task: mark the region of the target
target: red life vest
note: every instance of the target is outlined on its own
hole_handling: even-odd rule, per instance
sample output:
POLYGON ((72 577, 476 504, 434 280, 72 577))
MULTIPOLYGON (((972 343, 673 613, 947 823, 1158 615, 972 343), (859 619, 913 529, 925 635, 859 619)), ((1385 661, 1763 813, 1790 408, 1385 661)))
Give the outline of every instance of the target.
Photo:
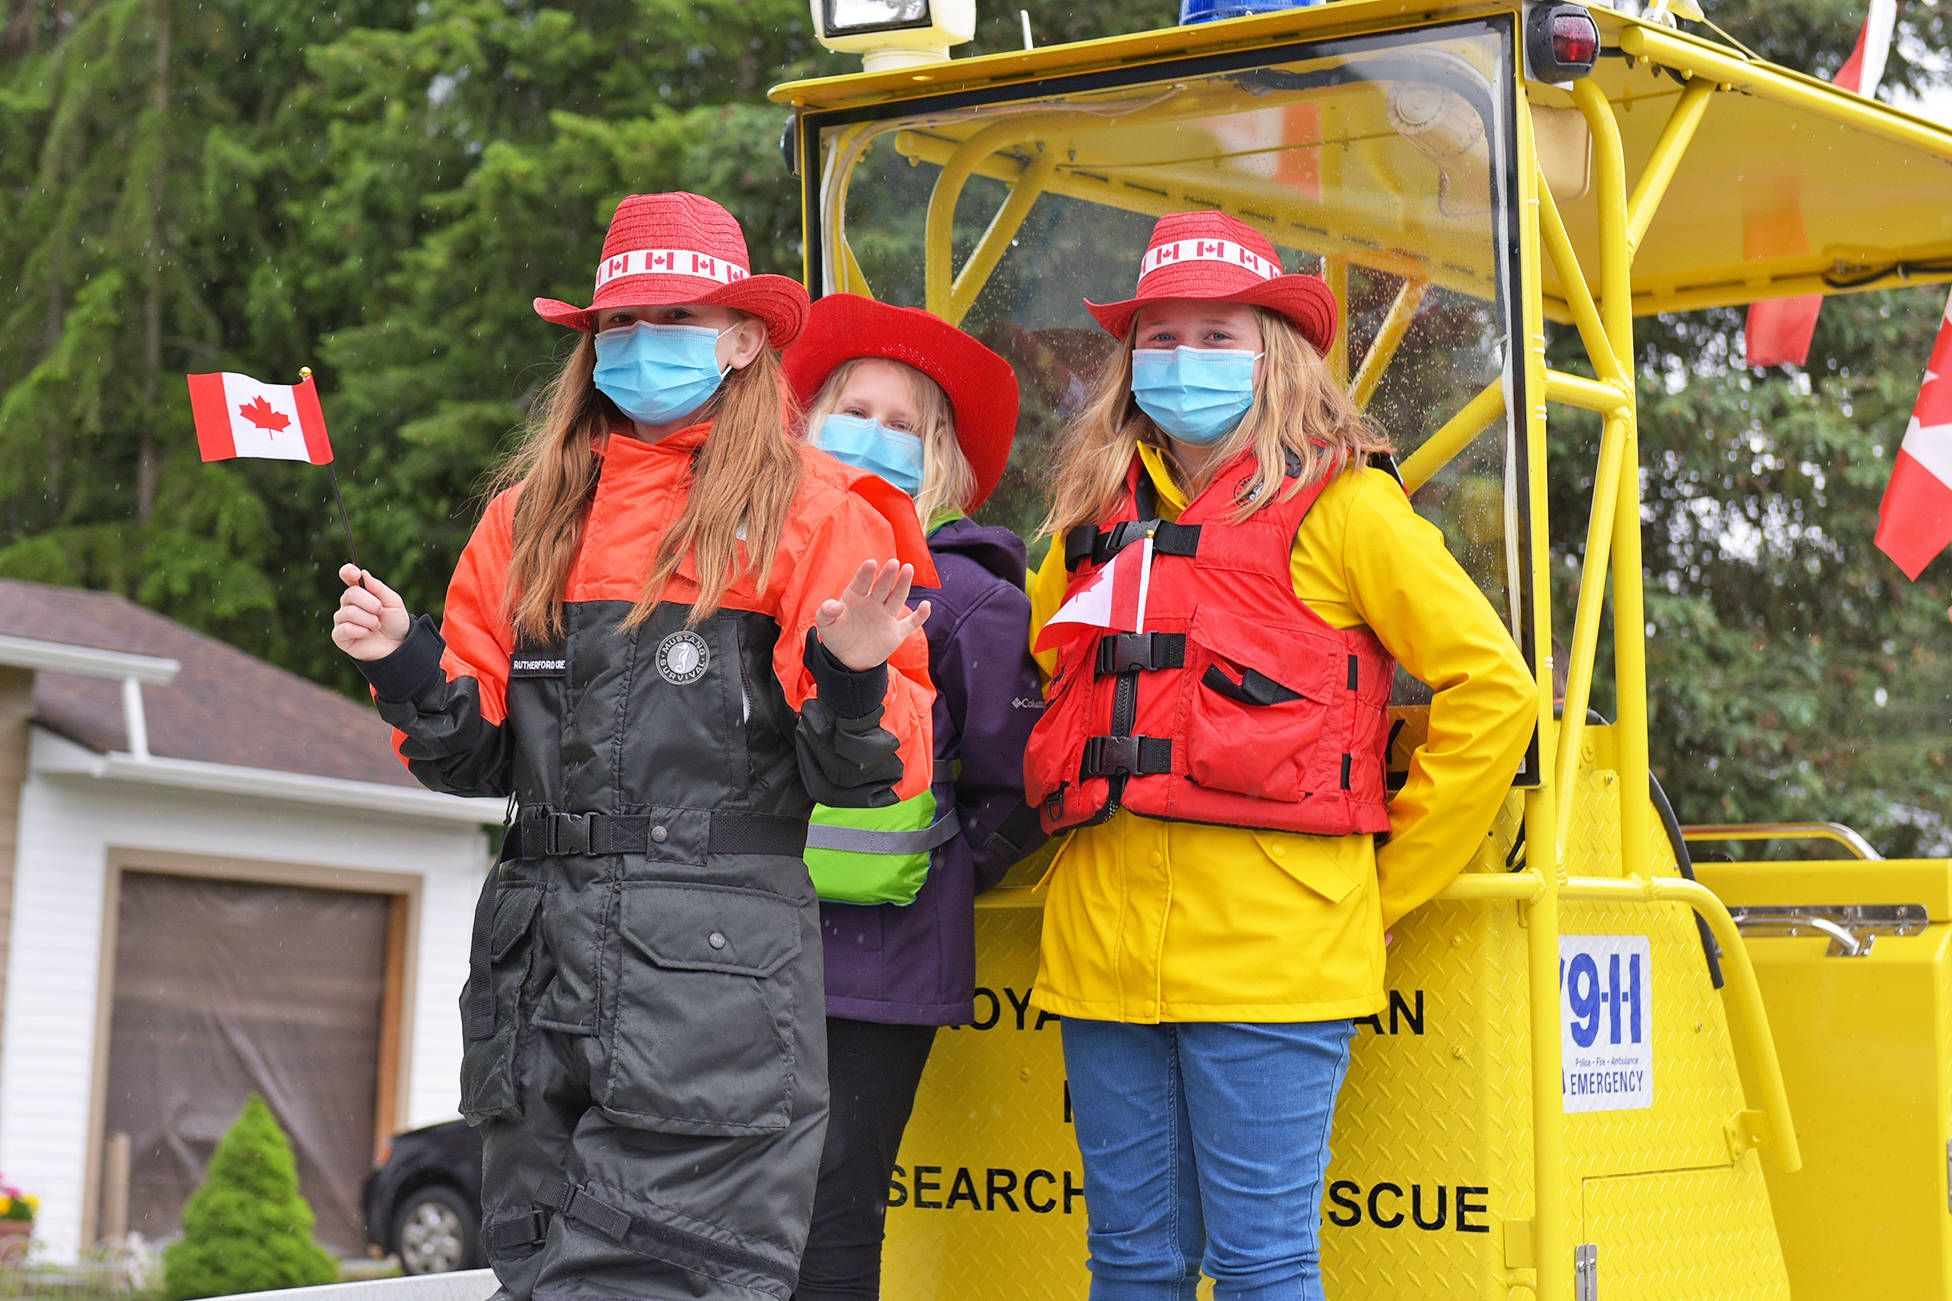
POLYGON ((1121 806, 1153 818, 1330 835, 1387 831, 1385 758, 1394 660, 1366 627, 1336 630, 1296 596, 1290 563, 1297 530, 1328 482, 1326 478, 1235 523, 1224 522, 1255 470, 1251 453, 1228 466, 1174 523, 1156 520, 1156 494, 1139 460, 1133 462, 1123 503, 1102 529, 1085 525, 1066 534, 1067 598, 1124 547, 1151 534, 1154 546, 1143 634, 1080 635, 1062 647, 1045 712, 1032 733, 1026 757, 1027 794, 1048 832, 1103 821, 1121 806))

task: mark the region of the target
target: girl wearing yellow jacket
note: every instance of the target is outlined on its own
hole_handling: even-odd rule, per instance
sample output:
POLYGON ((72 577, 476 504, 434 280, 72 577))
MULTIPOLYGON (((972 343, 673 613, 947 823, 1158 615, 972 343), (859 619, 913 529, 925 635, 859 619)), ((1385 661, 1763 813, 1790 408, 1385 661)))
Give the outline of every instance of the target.
POLYGON ((1162 217, 1151 239, 1134 299, 1088 309, 1122 343, 1058 449, 1048 531, 1054 546, 1031 582, 1033 640, 1050 687, 1026 762, 1027 792, 1051 833, 1070 831, 1051 872, 1034 1004, 1063 1017, 1064 1049, 1087 1185, 1093 1301, 1192 1298, 1203 1269, 1221 1301, 1320 1301, 1319 1222, 1330 1125, 1356 1019, 1383 1009, 1385 928, 1442 889, 1464 866, 1509 786, 1537 715, 1534 683, 1501 621, 1382 463, 1387 445, 1330 377, 1321 359, 1336 331, 1336 302, 1319 278, 1283 274, 1271 245, 1252 228, 1217 212, 1162 217), (1395 662, 1432 687, 1428 736, 1393 800, 1383 786, 1388 700, 1395 662), (1068 598, 1115 607, 1131 593, 1136 559, 1149 564, 1141 632, 1047 624, 1068 598))

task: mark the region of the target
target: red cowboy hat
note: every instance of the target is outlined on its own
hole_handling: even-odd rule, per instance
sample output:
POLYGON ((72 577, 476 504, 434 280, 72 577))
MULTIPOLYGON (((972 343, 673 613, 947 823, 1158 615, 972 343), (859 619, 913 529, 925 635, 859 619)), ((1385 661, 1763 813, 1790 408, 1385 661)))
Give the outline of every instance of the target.
POLYGON ((1019 407, 1018 379, 1009 363, 1000 355, 934 315, 919 309, 889 305, 856 294, 827 294, 812 304, 802 339, 782 355, 786 378, 803 405, 810 404, 833 371, 847 360, 873 357, 904 363, 930 377, 945 390, 954 412, 956 438, 977 479, 976 495, 966 508, 973 510, 988 498, 1002 475, 1013 443, 1019 407))
POLYGON ((690 304, 722 306, 750 313, 767 323, 770 346, 783 349, 799 334, 806 316, 808 295, 797 280, 775 275, 751 275, 746 241, 736 219, 721 205, 695 194, 677 192, 626 197, 615 210, 604 244, 591 307, 583 308, 553 299, 535 298, 535 311, 546 320, 588 332, 597 313, 606 308, 690 304))
POLYGON ((1166 214, 1158 220, 1142 263, 1136 294, 1131 299, 1103 306, 1087 300, 1085 306, 1104 329, 1123 341, 1138 309, 1149 302, 1168 299, 1196 299, 1253 305, 1277 311, 1293 323, 1318 353, 1325 353, 1336 332, 1338 311, 1334 296, 1321 278, 1302 274, 1284 275, 1272 245, 1259 231, 1224 213, 1204 212, 1166 214))

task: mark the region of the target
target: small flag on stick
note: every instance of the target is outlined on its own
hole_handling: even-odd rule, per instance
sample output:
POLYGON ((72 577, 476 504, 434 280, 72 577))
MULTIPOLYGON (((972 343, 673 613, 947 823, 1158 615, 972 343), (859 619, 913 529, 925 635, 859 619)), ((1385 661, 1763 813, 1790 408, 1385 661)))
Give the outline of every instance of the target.
POLYGON ((329 465, 333 457, 315 384, 308 370, 298 385, 270 385, 245 375, 228 372, 187 376, 200 452, 205 462, 240 458, 282 459, 329 465))
POLYGON ((1914 581, 1952 539, 1952 300, 1948 300, 1917 402, 1894 464, 1892 476, 1880 506, 1875 544, 1914 581))
POLYGON ((1143 631, 1153 547, 1152 538, 1146 537, 1141 542, 1124 547, 1111 561, 1100 569, 1050 617, 1038 637, 1035 649, 1044 650, 1084 631, 1102 630, 1138 633, 1143 631))
POLYGON ((305 367, 298 385, 271 385, 240 373, 226 372, 187 375, 187 380, 200 452, 205 462, 242 458, 293 460, 328 467, 352 563, 361 569, 311 368, 305 367))

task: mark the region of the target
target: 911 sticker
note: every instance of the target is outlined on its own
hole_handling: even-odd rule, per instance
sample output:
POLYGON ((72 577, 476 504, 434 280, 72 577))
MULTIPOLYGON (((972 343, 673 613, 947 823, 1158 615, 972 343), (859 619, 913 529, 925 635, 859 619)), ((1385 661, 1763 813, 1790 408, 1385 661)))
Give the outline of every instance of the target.
POLYGON ((1560 1003, 1564 1110, 1569 1113, 1645 1109, 1653 1106, 1652 1061, 1653 1000, 1650 940, 1646 935, 1562 935, 1560 939, 1560 1003))

